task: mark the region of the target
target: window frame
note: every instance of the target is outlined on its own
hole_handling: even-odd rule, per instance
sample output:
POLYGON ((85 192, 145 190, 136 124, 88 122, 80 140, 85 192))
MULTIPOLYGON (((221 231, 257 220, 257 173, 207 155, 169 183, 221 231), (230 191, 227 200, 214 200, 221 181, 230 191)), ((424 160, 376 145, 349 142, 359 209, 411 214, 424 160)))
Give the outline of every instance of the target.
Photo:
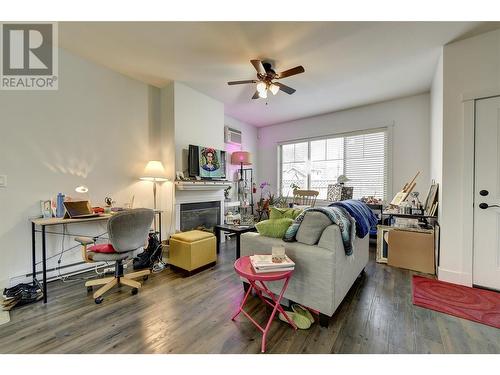
MULTIPOLYGON (((281 146, 292 144, 306 142, 308 143, 308 158, 306 163, 311 164, 311 142, 321 140, 326 140, 336 138, 342 138, 359 135, 374 134, 372 133, 386 132, 386 157, 384 161, 386 170, 386 193, 383 200, 386 201, 393 196, 392 181, 393 168, 392 159, 393 146, 392 148, 394 122, 385 126, 360 130, 349 132, 336 133, 327 135, 323 135, 305 138, 300 138, 278 142, 277 143, 277 182, 278 180, 277 194, 281 194, 283 190, 282 181, 282 171, 283 147, 281 146)), ((316 201, 318 205, 326 205, 330 202, 325 199, 319 199, 316 201)), ((307 179, 307 183, 309 187, 311 183, 311 174, 308 172, 307 179)), ((345 171, 345 156, 343 159, 344 169, 345 171)))

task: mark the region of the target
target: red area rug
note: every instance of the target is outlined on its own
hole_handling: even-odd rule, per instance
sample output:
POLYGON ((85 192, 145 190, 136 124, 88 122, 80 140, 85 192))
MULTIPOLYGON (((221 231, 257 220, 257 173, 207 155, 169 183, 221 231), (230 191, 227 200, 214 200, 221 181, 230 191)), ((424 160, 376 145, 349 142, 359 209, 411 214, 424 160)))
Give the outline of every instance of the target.
POLYGON ((419 306, 462 318, 470 320, 498 328, 500 328, 500 293, 476 288, 472 288, 440 281, 419 276, 413 276, 413 304, 419 306))

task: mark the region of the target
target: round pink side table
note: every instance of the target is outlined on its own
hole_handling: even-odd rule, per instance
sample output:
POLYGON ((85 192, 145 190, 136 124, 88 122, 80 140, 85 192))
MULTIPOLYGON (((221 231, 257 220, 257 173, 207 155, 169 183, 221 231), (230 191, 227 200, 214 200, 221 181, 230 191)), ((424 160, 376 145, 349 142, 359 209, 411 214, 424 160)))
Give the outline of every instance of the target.
POLYGON ((261 351, 265 353, 266 345, 266 337, 277 310, 282 313, 295 330, 297 329, 296 325, 290 319, 281 306, 280 302, 288 286, 289 281, 293 271, 285 271, 265 273, 255 273, 250 261, 249 256, 245 256, 235 260, 234 267, 236 273, 248 280, 251 286, 247 291, 237 313, 232 318, 233 321, 241 312, 263 333, 261 347, 261 351), (252 289, 256 291, 256 293, 261 300, 274 308, 265 327, 265 328, 258 324, 243 308, 252 289), (264 282, 274 281, 278 280, 284 280, 284 284, 278 298, 268 289, 264 282), (271 302, 263 296, 265 295, 273 301, 271 302))

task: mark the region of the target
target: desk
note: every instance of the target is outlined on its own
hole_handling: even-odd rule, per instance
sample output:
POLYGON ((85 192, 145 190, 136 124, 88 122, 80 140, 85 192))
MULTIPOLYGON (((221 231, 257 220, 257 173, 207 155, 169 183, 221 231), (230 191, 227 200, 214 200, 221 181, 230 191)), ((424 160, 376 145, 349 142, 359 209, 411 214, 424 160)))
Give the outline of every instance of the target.
MULTIPOLYGON (((42 271, 43 281, 42 285, 43 297, 43 302, 47 304, 47 270, 46 265, 47 261, 46 252, 46 227, 49 226, 69 224, 73 224, 93 222, 106 221, 114 215, 110 214, 104 214, 97 217, 85 218, 77 218, 73 219, 65 218, 39 218, 31 220, 32 228, 32 269, 33 285, 37 284, 36 269, 36 232, 41 233, 42 239, 42 271)), ((155 214, 157 214, 159 218, 159 239, 161 243, 161 210, 155 210, 155 214)), ((62 235, 62 233, 52 232, 49 234, 55 234, 62 235)))

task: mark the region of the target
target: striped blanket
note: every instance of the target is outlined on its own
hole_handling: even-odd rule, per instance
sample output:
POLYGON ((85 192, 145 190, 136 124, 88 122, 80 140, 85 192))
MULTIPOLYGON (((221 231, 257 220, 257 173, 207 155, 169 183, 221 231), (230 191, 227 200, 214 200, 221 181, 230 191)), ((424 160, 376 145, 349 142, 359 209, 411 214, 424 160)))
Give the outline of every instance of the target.
POLYGON ((353 251, 353 244, 356 233, 356 222, 344 207, 313 207, 311 208, 306 208, 294 221, 284 235, 283 240, 287 242, 294 242, 298 230, 303 220, 306 213, 310 211, 320 212, 324 214, 335 224, 339 226, 346 255, 351 255, 353 251))

